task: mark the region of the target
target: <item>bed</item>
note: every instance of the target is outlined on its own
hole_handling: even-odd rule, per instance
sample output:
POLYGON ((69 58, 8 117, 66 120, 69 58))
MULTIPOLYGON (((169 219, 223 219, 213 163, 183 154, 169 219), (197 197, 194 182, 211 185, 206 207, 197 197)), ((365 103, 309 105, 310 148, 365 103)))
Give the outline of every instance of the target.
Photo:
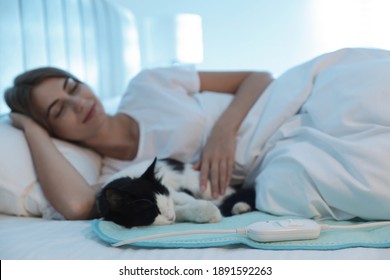
MULTIPOLYGON (((112 96, 111 92, 122 93, 128 80, 140 71, 140 54, 136 22, 131 12, 117 6, 113 2, 106 0, 55 0, 51 1, 39 0, 24 0, 16 1, 0 0, 1 21, 0 28, 0 89, 1 93, 11 82, 13 77, 24 70, 46 65, 58 66, 74 73, 89 84, 104 100, 106 109, 114 113, 119 96, 112 96)), ((378 248, 357 247, 333 250, 300 249, 254 249, 244 245, 230 245, 218 247, 198 248, 155 248, 135 247, 115 248, 100 238, 93 229, 93 221, 78 221, 50 220, 45 218, 53 215, 53 210, 42 194, 36 177, 27 145, 21 132, 11 126, 6 114, 2 115, 0 125, 0 152, 1 156, 0 179, 0 258, 4 260, 25 259, 134 259, 142 260, 163 259, 197 260, 204 259, 222 260, 227 259, 277 260, 296 259, 390 259, 389 245, 378 248)), ((88 182, 97 181, 101 166, 101 158, 93 152, 55 139, 56 144, 69 161, 77 167, 88 182)), ((6 112, 4 102, 0 102, 2 112, 6 112)))

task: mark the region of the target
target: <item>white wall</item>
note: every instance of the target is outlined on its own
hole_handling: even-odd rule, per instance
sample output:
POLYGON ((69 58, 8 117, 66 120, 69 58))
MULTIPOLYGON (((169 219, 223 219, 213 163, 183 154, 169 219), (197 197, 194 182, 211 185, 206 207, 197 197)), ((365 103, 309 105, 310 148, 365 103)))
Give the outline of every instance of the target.
POLYGON ((143 22, 146 17, 165 15, 173 15, 177 13, 195 13, 202 16, 203 24, 204 52, 204 62, 199 65, 198 69, 213 70, 246 69, 269 70, 277 76, 288 68, 322 53, 345 47, 371 47, 390 48, 389 32, 390 20, 387 16, 390 7, 386 0, 113 0, 133 11, 139 23, 141 40, 143 43, 143 22))

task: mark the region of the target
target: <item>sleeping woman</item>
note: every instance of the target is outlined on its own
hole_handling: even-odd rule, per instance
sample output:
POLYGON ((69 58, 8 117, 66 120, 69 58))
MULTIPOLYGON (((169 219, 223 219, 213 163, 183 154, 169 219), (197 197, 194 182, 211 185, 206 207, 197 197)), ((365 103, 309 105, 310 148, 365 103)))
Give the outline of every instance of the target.
POLYGON ((89 87, 71 74, 57 68, 40 68, 23 73, 16 78, 13 86, 6 91, 5 99, 12 111, 10 115, 14 125, 23 130, 30 148, 36 170, 43 192, 55 209, 68 219, 88 219, 96 216, 95 193, 101 184, 90 186, 56 148, 51 141, 51 135, 93 149, 107 159, 108 165, 118 171, 129 163, 152 158, 173 158, 186 162, 193 162, 196 168, 201 171, 201 188, 205 188, 210 177, 213 194, 215 198, 224 193, 232 177, 237 131, 249 110, 272 80, 271 76, 264 72, 198 72, 191 67, 174 67, 165 69, 146 70, 132 80, 124 96, 117 114, 112 116, 105 113, 101 102, 89 87), (204 91, 211 91, 222 96, 213 96, 217 102, 208 104, 216 108, 204 109, 198 100, 204 91))
POLYGON ((90 187, 54 146, 51 140, 53 136, 93 149, 104 157, 103 178, 122 169, 127 165, 156 157, 171 158, 193 164, 200 172, 200 187, 204 192, 209 178, 214 199, 223 194, 231 182, 242 182, 247 186, 256 186, 256 209, 276 215, 292 215, 309 218, 346 220, 357 217, 370 220, 390 219, 390 189, 389 185, 390 155, 390 117, 388 107, 390 103, 390 51, 375 49, 345 49, 320 56, 289 70, 275 80, 267 72, 198 72, 193 67, 181 66, 144 70, 131 81, 121 101, 117 114, 112 116, 106 114, 101 103, 88 86, 67 72, 52 68, 42 68, 26 72, 16 78, 12 87, 6 91, 5 98, 12 111, 10 115, 14 125, 24 131, 42 188, 50 203, 67 219, 88 219, 96 216, 95 193, 100 184, 90 187))

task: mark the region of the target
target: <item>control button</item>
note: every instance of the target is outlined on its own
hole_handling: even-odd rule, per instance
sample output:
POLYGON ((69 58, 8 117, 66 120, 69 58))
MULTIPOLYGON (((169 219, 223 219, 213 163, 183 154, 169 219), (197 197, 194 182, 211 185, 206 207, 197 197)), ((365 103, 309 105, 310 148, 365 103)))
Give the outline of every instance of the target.
POLYGON ((281 225, 279 226, 286 227, 302 227, 303 225, 303 223, 301 221, 292 219, 287 219, 289 220, 282 220, 277 222, 281 225))

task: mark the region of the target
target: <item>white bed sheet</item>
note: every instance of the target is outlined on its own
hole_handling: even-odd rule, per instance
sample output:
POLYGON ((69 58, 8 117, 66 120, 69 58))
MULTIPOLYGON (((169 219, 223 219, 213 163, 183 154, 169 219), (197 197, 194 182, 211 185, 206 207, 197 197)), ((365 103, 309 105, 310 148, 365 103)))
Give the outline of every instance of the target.
POLYGON ((114 248, 98 239, 92 230, 90 221, 62 221, 46 220, 41 218, 23 217, 0 215, 0 260, 44 260, 48 259, 65 260, 81 260, 124 259, 147 260, 163 259, 168 260, 221 260, 242 259, 277 260, 333 260, 337 259, 360 260, 385 260, 390 259, 390 249, 364 248, 354 248, 338 250, 321 251, 313 250, 293 250, 289 251, 252 249, 244 246, 194 249, 166 249, 134 248, 114 248))

